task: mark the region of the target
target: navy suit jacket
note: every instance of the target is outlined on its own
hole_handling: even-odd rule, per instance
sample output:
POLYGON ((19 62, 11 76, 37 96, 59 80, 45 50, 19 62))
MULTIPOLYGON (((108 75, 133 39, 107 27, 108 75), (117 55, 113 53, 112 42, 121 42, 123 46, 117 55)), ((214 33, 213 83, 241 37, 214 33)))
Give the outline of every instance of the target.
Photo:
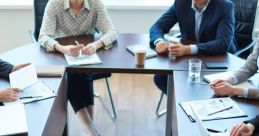
POLYGON ((175 0, 175 2, 159 19, 150 29, 150 44, 154 49, 154 41, 159 38, 163 39, 163 35, 169 32, 170 29, 177 23, 179 24, 181 35, 181 42, 183 43, 187 41, 193 41, 197 45, 198 49, 198 54, 224 54, 228 51, 232 53, 236 51, 236 42, 234 39, 234 21, 235 23, 234 14, 234 7, 233 3, 228 0, 211 0, 206 9, 203 16, 200 27, 199 32, 199 43, 196 42, 195 37, 195 12, 192 8, 192 0, 175 0))
POLYGON ((0 59, 0 77, 7 79, 9 79, 9 74, 11 71, 13 67, 13 65, 0 59))

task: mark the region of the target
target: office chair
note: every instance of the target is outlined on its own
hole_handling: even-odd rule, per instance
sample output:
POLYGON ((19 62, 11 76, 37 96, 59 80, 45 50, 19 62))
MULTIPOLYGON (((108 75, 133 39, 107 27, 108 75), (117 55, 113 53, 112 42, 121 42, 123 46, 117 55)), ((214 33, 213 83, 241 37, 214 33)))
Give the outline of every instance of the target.
MULTIPOLYGON (((238 48, 237 46, 238 49, 239 50, 234 53, 233 54, 241 58, 246 59, 252 51, 253 49, 253 47, 256 43, 256 38, 253 38, 252 33, 253 35, 254 22, 255 22, 258 0, 230 0, 234 3, 235 7, 235 29, 234 36, 237 42, 238 48)), ((166 109, 159 111, 164 94, 165 93, 161 93, 161 94, 156 110, 156 114, 158 118, 162 116, 166 113, 166 109)), ((177 35, 179 36, 179 32, 172 37, 176 37, 174 36, 177 35)))
POLYGON ((237 46, 238 50, 233 54, 241 58, 246 59, 252 51, 253 49, 253 47, 256 43, 256 39, 252 37, 254 27, 254 23, 255 21, 257 8, 258 0, 231 0, 235 5, 235 31, 234 35, 237 42, 238 48, 237 46))
MULTIPOLYGON (((48 0, 34 0, 34 19, 35 25, 34 32, 30 30, 29 33, 30 36, 33 42, 36 43, 38 40, 39 35, 41 26, 44 13, 46 5, 47 5, 48 0)), ((104 102, 104 99, 102 98, 100 94, 95 92, 94 95, 96 97, 99 99, 105 110, 108 114, 113 120, 116 120, 117 116, 115 109, 115 107, 113 102, 113 98, 112 97, 109 83, 108 78, 112 76, 111 75, 110 73, 105 74, 101 73, 99 74, 95 74, 93 78, 93 80, 97 80, 105 78, 105 81, 108 94, 112 110, 111 112, 108 107, 104 102)), ((97 29, 96 31, 98 32, 97 29)))

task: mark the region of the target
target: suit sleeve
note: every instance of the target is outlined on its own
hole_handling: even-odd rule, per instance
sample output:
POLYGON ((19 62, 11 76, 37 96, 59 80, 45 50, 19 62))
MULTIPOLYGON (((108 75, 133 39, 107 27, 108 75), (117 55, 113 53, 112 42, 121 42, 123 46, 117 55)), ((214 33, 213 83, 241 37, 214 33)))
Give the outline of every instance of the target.
MULTIPOLYGON (((209 41, 205 43, 201 43, 197 44, 199 54, 225 54, 229 49, 233 43, 234 31, 234 21, 235 23, 234 14, 234 5, 231 3, 224 8, 224 15, 221 20, 219 20, 218 28, 217 28, 215 40, 209 41)), ((231 49, 234 50, 236 49, 231 49)))
POLYGON ((151 48, 154 48, 154 42, 155 40, 160 38, 164 39, 164 34, 168 33, 171 28, 177 23, 177 18, 174 5, 173 5, 159 18, 151 28, 150 31, 150 44, 151 48))
POLYGON ((258 132, 259 128, 259 114, 256 118, 243 122, 245 123, 249 123, 253 124, 255 128, 255 132, 258 132))
POLYGON ((0 77, 7 79, 9 79, 9 74, 11 71, 13 67, 13 65, 0 59, 0 77))

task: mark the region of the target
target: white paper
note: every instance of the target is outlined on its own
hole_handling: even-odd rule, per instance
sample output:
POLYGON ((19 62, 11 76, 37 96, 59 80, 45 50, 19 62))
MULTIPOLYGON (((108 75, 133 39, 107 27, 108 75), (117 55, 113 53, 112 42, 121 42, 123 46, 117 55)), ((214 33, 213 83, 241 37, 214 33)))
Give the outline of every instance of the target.
POLYGON ((193 114, 191 111, 190 103, 192 105, 199 118, 204 121, 207 120, 222 119, 226 118, 239 117, 246 116, 246 115, 233 100, 229 97, 224 97, 226 98, 216 98, 205 100, 194 101, 182 102, 181 105, 185 112, 193 118, 194 118, 193 114), (217 111, 221 109, 224 109, 224 107, 228 107, 231 106, 234 108, 217 113, 216 113, 212 115, 207 115, 210 113, 217 111))
POLYGON ((64 55, 66 60, 69 66, 70 65, 86 65, 97 64, 101 64, 102 62, 96 53, 95 54, 89 55, 81 55, 77 57, 69 56, 65 54, 64 55))
POLYGON ((38 82, 37 74, 36 73, 35 66, 31 65, 29 65, 21 69, 16 71, 9 74, 10 82, 10 86, 16 88, 22 89, 22 90, 36 83, 37 82, 38 82))
MULTIPOLYGON (((229 71, 227 72, 223 72, 214 74, 204 75, 204 80, 208 82, 211 82, 218 79, 226 80, 231 77, 234 73, 233 71, 229 71)), ((243 82, 235 85, 233 86, 244 88, 256 88, 256 87, 252 85, 252 84, 247 81, 245 81, 243 82)))
POLYGON ((5 102, 4 105, 11 105, 19 103, 23 103, 24 104, 32 102, 37 101, 48 98, 56 96, 52 90, 45 84, 44 83, 39 81, 40 82, 38 82, 27 88, 23 90, 24 91, 20 93, 19 96, 18 100, 13 102, 5 102), (34 98, 19 99, 22 97, 36 97, 34 98), (39 96, 41 97, 38 97, 39 96))
POLYGON ((25 113, 24 106, 23 104, 14 104, 16 105, 6 106, 0 106, 0 119, 1 123, 0 124, 0 135, 4 135, 19 134, 23 134, 28 132, 26 117, 25 113))

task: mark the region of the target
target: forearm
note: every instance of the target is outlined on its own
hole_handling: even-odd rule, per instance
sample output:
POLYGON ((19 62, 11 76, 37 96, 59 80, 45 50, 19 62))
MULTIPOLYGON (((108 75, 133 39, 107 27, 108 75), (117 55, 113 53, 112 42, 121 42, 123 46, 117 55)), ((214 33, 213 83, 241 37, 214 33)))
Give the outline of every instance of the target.
POLYGON ((56 43, 54 46, 54 50, 59 52, 63 54, 65 54, 66 50, 64 46, 59 44, 60 43, 56 43))

